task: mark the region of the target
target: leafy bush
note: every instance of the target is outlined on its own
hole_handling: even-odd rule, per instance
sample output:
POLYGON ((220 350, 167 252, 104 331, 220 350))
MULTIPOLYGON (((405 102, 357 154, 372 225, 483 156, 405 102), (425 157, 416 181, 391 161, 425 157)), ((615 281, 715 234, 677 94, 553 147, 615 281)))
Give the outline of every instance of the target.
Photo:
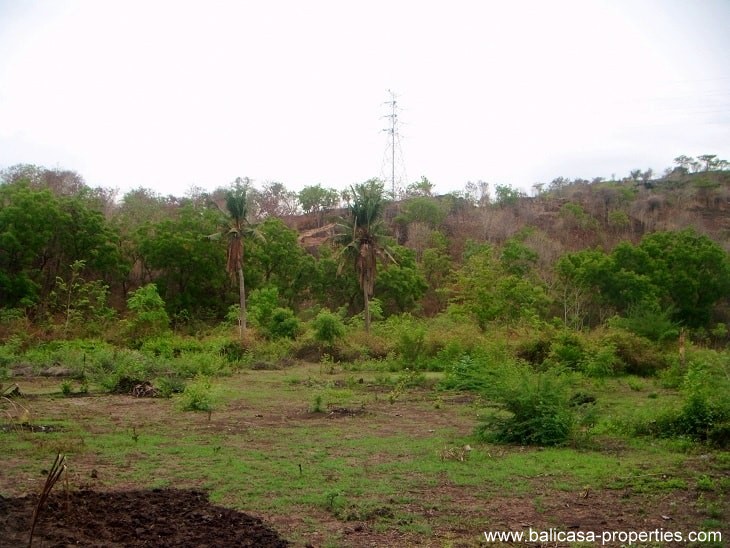
POLYGON ((217 390, 212 385, 209 377, 202 375, 198 375, 191 383, 186 386, 181 396, 180 402, 180 406, 183 411, 202 411, 211 412, 214 408, 218 398, 217 390))
POLYGON ((542 333, 536 337, 528 339, 519 343, 516 349, 516 353, 517 357, 526 361, 534 366, 541 366, 550 354, 552 342, 550 334, 542 333))
POLYGON ((274 311, 279 307, 279 296, 277 287, 267 287, 256 289, 252 291, 248 298, 247 309, 250 320, 253 325, 267 331, 274 311))
POLYGON ((505 348, 495 344, 488 348, 477 350, 470 354, 463 354, 458 357, 446 367, 446 373, 439 385, 443 389, 466 390, 484 392, 493 381, 501 368, 515 365, 514 361, 505 348))
POLYGON ((730 359, 728 355, 707 350, 702 352, 696 352, 689 361, 683 387, 683 402, 680 408, 662 412, 657 419, 648 421, 643 427, 644 432, 661 437, 671 437, 680 436, 723 447, 730 446, 730 400, 727 396, 730 391, 730 359))
POLYGON ((575 419, 567 389, 567 380, 566 376, 552 370, 538 373, 523 365, 512 364, 499 368, 500 372, 490 375, 490 382, 486 383, 483 394, 498 404, 501 410, 494 413, 478 428, 477 433, 484 440, 494 442, 549 446, 565 444, 571 438, 575 419))
POLYGON ((284 338, 295 339, 300 329, 300 323, 294 314, 293 311, 287 308, 276 308, 272 313, 269 323, 267 327, 268 335, 273 339, 280 339, 284 338))
POLYGON ((341 317, 326 309, 322 309, 312 321, 312 325, 314 329, 314 336, 315 340, 328 346, 332 346, 336 340, 344 336, 345 332, 345 327, 341 317))
POLYGON ((300 328, 300 323, 291 309, 279 307, 279 293, 277 287, 266 287, 252 291, 249 299, 248 310, 252 325, 258 327, 263 335, 270 339, 295 338, 300 328))
POLYGON ((424 344, 424 353, 426 357, 433 358, 425 365, 429 370, 442 370, 463 355, 473 353, 483 338, 483 334, 477 325, 467 320, 443 315, 428 321, 424 344))
POLYGON ((661 309, 657 303, 646 303, 630 307, 625 317, 617 317, 613 318, 609 321, 609 325, 625 329, 637 335, 658 343, 675 339, 679 336, 679 327, 678 323, 672 320, 673 310, 661 309))
POLYGON ((209 376, 230 374, 229 367, 229 363, 221 353, 207 352, 184 352, 177 357, 166 362, 168 367, 172 369, 177 375, 186 378, 190 378, 199 375, 209 376))
POLYGON ((617 355, 615 346, 610 343, 606 343, 587 348, 580 366, 581 369, 587 376, 600 378, 612 376, 621 369, 622 365, 621 359, 617 355))
POLYGON ((625 330, 617 328, 611 328, 601 338, 602 344, 609 344, 613 346, 620 361, 620 369, 624 372, 641 376, 650 376, 667 366, 667 360, 657 346, 650 340, 625 330))
POLYGON ((488 361, 481 359, 476 359, 467 353, 461 356, 447 369, 446 374, 439 385, 442 389, 458 390, 481 391, 485 389, 489 379, 487 372, 488 361))
POLYGON ((202 352, 204 347, 198 339, 191 337, 182 337, 167 333, 169 334, 152 337, 145 340, 140 347, 141 351, 151 356, 170 359, 177 358, 183 353, 202 352))
POLYGON ((421 368, 425 357, 425 346, 426 328, 421 320, 415 318, 406 312, 405 314, 391 316, 384 322, 378 326, 377 331, 391 342, 393 350, 405 368, 421 368))
POLYGON ((690 358, 684 386, 685 402, 673 425, 676 432, 689 437, 721 446, 730 446, 730 397, 730 355, 707 350, 694 353, 690 358))
POLYGON ((142 382, 154 377, 155 364, 152 359, 137 351, 125 349, 119 349, 107 359, 100 361, 93 371, 91 376, 105 391, 113 393, 127 392, 126 385, 130 382, 142 382))
POLYGON ((148 284, 134 291, 126 303, 131 313, 126 325, 126 334, 136 346, 140 346, 144 339, 166 333, 169 329, 169 317, 165 309, 165 303, 158 293, 156 284, 148 284))
POLYGON ((585 344, 579 334, 567 330, 563 330, 554 337, 550 344, 550 350, 545 363, 552 367, 558 366, 574 370, 579 370, 585 358, 585 344))
POLYGON ((174 394, 179 394, 183 393, 186 387, 185 381, 181 377, 169 375, 169 376, 162 377, 157 380, 156 385, 161 396, 167 398, 171 397, 174 394))

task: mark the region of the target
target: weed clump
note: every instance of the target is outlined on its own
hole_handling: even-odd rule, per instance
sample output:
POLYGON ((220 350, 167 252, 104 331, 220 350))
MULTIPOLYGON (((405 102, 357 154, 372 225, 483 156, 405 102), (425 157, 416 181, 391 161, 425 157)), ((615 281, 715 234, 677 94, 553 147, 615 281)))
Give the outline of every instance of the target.
POLYGON ((218 399, 217 391, 213 386, 209 377, 198 375, 191 383, 186 386, 181 396, 180 402, 180 406, 183 411, 202 411, 211 413, 215 407, 218 399))
POLYGON ((483 392, 490 399, 497 403, 498 409, 489 416, 477 430, 478 436, 485 441, 529 445, 550 446, 563 445, 569 441, 572 435, 575 419, 572 403, 568 395, 568 385, 566 376, 557 371, 550 371, 537 373, 524 366, 513 364, 502 368, 499 375, 493 375, 483 392))

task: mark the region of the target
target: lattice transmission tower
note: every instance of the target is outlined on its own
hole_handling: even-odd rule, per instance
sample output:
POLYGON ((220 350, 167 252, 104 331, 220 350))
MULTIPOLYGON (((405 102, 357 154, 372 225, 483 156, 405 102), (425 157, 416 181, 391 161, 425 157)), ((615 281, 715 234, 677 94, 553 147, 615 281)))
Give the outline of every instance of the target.
POLYGON ((389 135, 384 155, 381 173, 382 179, 390 182, 391 187, 392 199, 397 199, 399 187, 406 179, 405 167, 400 139, 401 135, 399 129, 399 113, 401 109, 398 105, 397 96, 390 88, 387 92, 390 96, 390 100, 382 104, 388 109, 388 113, 382 117, 388 120, 388 127, 381 130, 389 135))

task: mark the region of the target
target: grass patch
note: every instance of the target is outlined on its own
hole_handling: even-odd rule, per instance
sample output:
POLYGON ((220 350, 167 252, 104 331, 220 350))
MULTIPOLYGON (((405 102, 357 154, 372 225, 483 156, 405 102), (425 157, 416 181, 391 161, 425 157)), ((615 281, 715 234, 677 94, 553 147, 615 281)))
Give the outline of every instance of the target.
POLYGON ((595 395, 599 416, 613 416, 587 426, 589 443, 546 448, 479 442, 473 431, 492 402, 476 394, 437 390, 432 381, 445 376, 392 372, 392 383, 375 382, 384 372, 343 368, 331 373, 312 363, 274 371, 242 371, 220 382, 213 415, 180 411, 184 395, 155 399, 93 394, 84 398, 60 398, 56 381, 36 390, 27 404, 34 423, 63 425, 65 430, 49 434, 12 431, 0 432, 0 455, 13 482, 0 479, 0 493, 34 493, 39 473, 54 450, 64 450, 75 478, 88 478, 90 469, 98 469, 106 487, 135 485, 140 487, 191 486, 209 490, 212 501, 275 519, 297 516, 289 536, 307 543, 317 531, 317 545, 346 545, 343 529, 361 523, 378 534, 426 544, 442 537, 470 543, 464 532, 484 522, 486 505, 499 498, 541 505, 543 519, 562 524, 560 516, 552 515, 551 497, 574 496, 585 490, 661 498, 667 493, 701 493, 708 498, 694 526, 727 512, 727 502, 717 495, 727 490, 725 475, 730 468, 730 456, 686 440, 636 438, 617 426, 639 410, 649 410, 657 402, 646 397, 650 390, 658 391, 658 402, 677 402, 678 394, 641 378, 642 390, 633 389, 624 378, 594 379, 577 377, 569 390, 595 395), (311 413, 311 407, 319 395, 322 413, 311 413), (338 407, 363 413, 332 413, 338 407), (398 397, 388 397, 397 387, 398 397))

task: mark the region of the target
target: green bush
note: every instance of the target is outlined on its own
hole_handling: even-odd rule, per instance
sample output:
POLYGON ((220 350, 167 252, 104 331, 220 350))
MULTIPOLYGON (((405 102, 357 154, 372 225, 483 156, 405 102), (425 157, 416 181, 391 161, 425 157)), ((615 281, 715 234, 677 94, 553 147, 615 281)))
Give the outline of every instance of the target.
POLYGON ((179 394, 183 393, 186 387, 186 382, 180 377, 171 375, 157 379, 156 385, 161 396, 167 398, 171 397, 174 394, 179 394))
POLYGON ((218 399, 218 393, 211 383, 210 378, 203 375, 198 375, 191 383, 186 386, 181 396, 180 402, 180 406, 183 411, 202 411, 211 412, 214 408, 218 399))
POLYGON ((136 346, 140 346, 145 339, 167 333, 169 329, 170 320, 165 308, 165 303, 158 293, 156 284, 148 284, 134 291, 126 303, 131 314, 126 323, 126 335, 136 346))
POLYGON ((645 432, 661 437, 685 437, 723 447, 730 446, 730 400, 727 396, 730 392, 730 357, 726 354, 708 350, 700 352, 695 352, 689 359, 683 385, 683 402, 679 408, 662 412, 656 419, 650 420, 642 427, 645 432))
POLYGON ((620 362, 617 366, 621 372, 642 376, 650 376, 667 367, 667 360, 657 345, 648 339, 620 328, 612 328, 599 338, 601 343, 612 345, 620 362))
POLYGON ((539 336, 522 341, 516 346, 516 356, 521 359, 539 368, 543 364, 550 354, 552 342, 551 338, 549 334, 540 334, 539 336))
POLYGON ((622 328, 637 335, 658 343, 676 339, 679 334, 679 325, 672 318, 673 311, 661 309, 657 304, 651 303, 631 306, 625 317, 617 317, 613 318, 609 321, 609 325, 616 327, 622 328))
POLYGON ((277 287, 266 287, 264 288, 256 289, 252 291, 248 298, 247 307, 248 315, 253 326, 261 328, 265 332, 269 330, 269 325, 274 312, 279 306, 279 295, 277 287))
POLYGON ((424 343, 426 330, 422 327, 413 327, 412 329, 408 329, 401 331, 397 346, 397 351, 402 361, 407 365, 418 368, 424 353, 424 343))
POLYGON ((333 313, 326 309, 322 309, 312 321, 312 326, 314 329, 314 336, 315 340, 328 346, 332 346, 337 340, 344 336, 346 330, 343 322, 339 315, 333 313))
POLYGON ((426 366, 432 370, 442 370, 462 355, 473 353, 483 339, 483 334, 476 324, 464 318, 459 319, 453 316, 442 315, 428 321, 424 344, 424 353, 426 357, 432 358, 426 366))
POLYGON ((184 352, 174 359, 165 361, 167 367, 171 369, 179 376, 186 378, 191 378, 197 375, 211 376, 220 375, 226 375, 230 373, 228 360, 218 352, 184 352))
POLYGON ((131 384, 144 382, 154 377, 156 368, 153 360, 138 351, 124 349, 120 349, 111 356, 109 361, 103 360, 90 376, 106 391, 113 393, 125 393, 129 391, 131 384))
POLYGON ((202 352, 205 350, 199 340, 193 337, 182 337, 170 333, 168 334, 149 338, 144 341, 139 350, 151 356, 169 359, 178 358, 181 354, 186 353, 202 352))
POLYGON ((442 389, 455 390, 480 391, 484 390, 489 381, 489 377, 487 371, 489 363, 485 358, 477 359, 468 354, 464 354, 459 357, 446 369, 446 373, 439 385, 442 389))
POLYGON ((604 343, 587 349, 579 368, 588 376, 593 377, 600 378, 612 376, 618 372, 622 367, 622 363, 616 352, 615 346, 610 343, 604 343))
POLYGON ((561 367, 573 370, 579 370, 585 358, 585 344, 580 335, 574 332, 564 330, 554 336, 550 344, 550 349, 545 363, 550 367, 561 367))
POLYGON ((496 343, 488 347, 475 350, 471 353, 458 355, 453 361, 449 362, 445 369, 445 374, 438 386, 443 389, 466 390, 484 392, 494 380, 501 368, 516 366, 515 360, 510 355, 506 348, 496 343))
POLYGON ((267 327, 268 335, 273 339, 283 339, 281 338, 295 339, 300 329, 300 323, 293 311, 287 308, 276 308, 272 313, 269 323, 267 327))
POLYGON ((568 381, 566 376, 553 370, 537 373, 527 366, 516 364, 499 367, 499 372, 494 372, 483 390, 484 395, 499 404, 500 410, 491 414, 477 430, 477 435, 486 441, 494 442, 546 446, 563 445, 571 439, 575 422, 575 416, 568 393, 568 381))

